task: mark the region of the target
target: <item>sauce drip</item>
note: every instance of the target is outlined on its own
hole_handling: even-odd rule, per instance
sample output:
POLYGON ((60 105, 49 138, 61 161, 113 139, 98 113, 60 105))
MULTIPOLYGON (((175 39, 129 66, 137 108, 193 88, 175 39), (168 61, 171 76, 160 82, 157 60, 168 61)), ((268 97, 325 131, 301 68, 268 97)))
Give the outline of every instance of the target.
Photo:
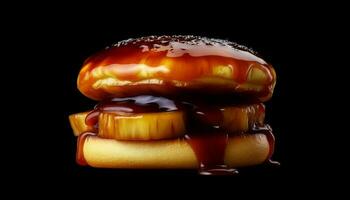
POLYGON ((123 98, 113 98, 102 102, 96 105, 93 111, 90 112, 87 116, 85 122, 87 125, 94 126, 98 123, 98 117, 101 112, 111 112, 115 113, 119 115, 129 115, 137 113, 160 112, 176 111, 180 109, 178 105, 172 100, 162 97, 158 97, 147 95, 143 95, 139 96, 123 98))
MULTIPOLYGON (((195 154, 199 162, 199 173, 203 175, 232 175, 239 172, 235 169, 230 168, 224 164, 224 157, 229 135, 235 134, 239 135, 261 133, 265 134, 268 140, 270 147, 266 163, 274 163, 270 159, 273 153, 275 140, 270 126, 263 123, 265 112, 265 108, 262 103, 258 103, 246 105, 242 105, 241 102, 234 102, 227 100, 192 98, 170 98, 146 95, 124 98, 113 98, 102 102, 95 106, 95 109, 88 114, 86 118, 86 124, 93 126, 98 127, 98 117, 101 112, 111 112, 120 115, 130 115, 139 113, 156 112, 168 112, 180 110, 186 112, 187 122, 187 133, 184 138, 189 143, 195 154), (249 130, 246 132, 233 132, 229 133, 222 125, 223 118, 222 109, 227 106, 233 106, 246 108, 247 113, 249 120, 249 130)), ((80 135, 78 141, 77 162, 82 165, 86 165, 83 155, 83 147, 85 138, 89 135, 97 135, 97 133, 87 132, 80 135)))
MULTIPOLYGON (((224 99, 210 98, 202 98, 200 95, 195 98, 183 97, 169 97, 169 98, 157 96, 145 95, 123 98, 112 98, 104 101, 96 105, 94 109, 87 116, 85 122, 87 125, 96 127, 98 123, 98 117, 101 112, 115 113, 115 114, 124 116, 142 113, 168 112, 180 110, 184 111, 188 114, 189 120, 188 125, 195 125, 200 127, 204 126, 212 128, 218 128, 222 127, 223 115, 222 111, 224 107, 235 106, 246 107, 248 108, 247 113, 250 119, 250 122, 257 123, 262 123, 263 121, 265 111, 263 103, 257 103, 253 100, 245 99, 239 99, 235 98, 233 102, 229 96, 224 99), (241 102, 247 102, 244 104, 241 102)), ((251 127, 254 124, 250 124, 251 127)))
POLYGON ((274 162, 271 158, 274 152, 275 144, 275 138, 273 134, 271 126, 267 124, 263 125, 258 125, 254 126, 252 130, 253 132, 262 133, 265 135, 268 141, 269 145, 269 153, 265 162, 265 164, 273 166, 279 166, 280 164, 279 162, 275 161, 274 162))
POLYGON ((189 134, 185 136, 186 141, 189 143, 194 151, 199 162, 199 174, 204 175, 232 175, 238 173, 237 169, 230 168, 224 164, 224 158, 226 147, 228 140, 228 135, 223 133, 215 132, 217 133, 213 133, 195 134, 193 135, 189 134))
POLYGON ((97 134, 93 132, 86 132, 79 135, 77 142, 77 147, 76 158, 76 162, 80 165, 84 166, 88 165, 84 157, 84 155, 83 150, 85 141, 88 136, 96 136, 97 134))

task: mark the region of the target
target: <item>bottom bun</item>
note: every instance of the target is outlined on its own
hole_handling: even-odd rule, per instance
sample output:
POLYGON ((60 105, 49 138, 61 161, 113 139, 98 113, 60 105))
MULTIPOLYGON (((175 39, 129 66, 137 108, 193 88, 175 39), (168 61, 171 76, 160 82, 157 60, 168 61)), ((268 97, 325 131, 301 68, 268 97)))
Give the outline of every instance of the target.
MULTIPOLYGON (((95 136, 87 136, 84 143, 83 152, 84 157, 88 165, 101 168, 131 168, 140 169, 151 168, 155 169, 160 168, 168 169, 175 168, 182 169, 199 168, 199 163, 194 152, 185 139, 179 139, 155 141, 119 141, 111 139, 105 139, 95 136)), ((231 167, 240 167, 260 164, 267 160, 270 150, 269 143, 266 136, 263 134, 252 134, 249 135, 230 137, 225 151, 224 164, 225 164, 231 167)))

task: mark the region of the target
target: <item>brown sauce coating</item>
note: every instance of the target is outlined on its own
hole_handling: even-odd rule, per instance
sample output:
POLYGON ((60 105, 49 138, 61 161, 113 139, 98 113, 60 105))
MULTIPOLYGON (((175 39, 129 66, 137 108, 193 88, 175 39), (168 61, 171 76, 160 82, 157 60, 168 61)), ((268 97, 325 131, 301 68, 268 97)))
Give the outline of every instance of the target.
MULTIPOLYGON (((194 151, 199 162, 199 170, 200 174, 211 175, 235 174, 239 171, 227 167, 224 163, 224 155, 229 135, 236 134, 247 134, 262 133, 266 135, 270 146, 269 154, 266 161, 269 161, 273 153, 275 140, 270 126, 263 123, 265 111, 264 105, 259 103, 248 105, 243 105, 238 101, 231 103, 228 101, 213 99, 201 99, 191 98, 172 99, 165 97, 143 95, 134 97, 122 98, 113 98, 102 102, 97 105, 94 110, 90 112, 86 118, 86 124, 98 128, 98 115, 102 112, 112 112, 121 115, 129 115, 141 113, 168 112, 179 110, 186 112, 187 119, 187 131, 184 138, 191 146, 194 151), (240 132, 230 133, 221 126, 221 122, 223 119, 222 108, 227 106, 244 107, 248 107, 248 116, 256 121, 251 124, 248 132, 240 132)), ((89 135, 97 135, 98 129, 96 133, 88 132, 81 135, 78 140, 77 162, 82 165, 86 165, 82 152, 85 138, 89 135)))
POLYGON ((104 99, 110 97, 123 97, 143 94, 164 95, 178 93, 180 94, 186 91, 201 93, 201 92, 213 94, 217 93, 228 94, 232 93, 250 95, 259 98, 268 99, 272 93, 276 79, 273 67, 259 57, 254 52, 247 48, 228 41, 200 37, 188 36, 162 36, 158 37, 152 36, 148 37, 123 41, 117 44, 97 53, 86 60, 79 75, 78 82, 78 87, 82 93, 91 98, 98 100, 104 99), (265 78, 258 80, 249 80, 249 73, 253 68, 258 70, 263 74, 265 78), (252 84, 260 88, 258 91, 252 88, 252 84), (104 83, 95 83, 104 79, 104 83))

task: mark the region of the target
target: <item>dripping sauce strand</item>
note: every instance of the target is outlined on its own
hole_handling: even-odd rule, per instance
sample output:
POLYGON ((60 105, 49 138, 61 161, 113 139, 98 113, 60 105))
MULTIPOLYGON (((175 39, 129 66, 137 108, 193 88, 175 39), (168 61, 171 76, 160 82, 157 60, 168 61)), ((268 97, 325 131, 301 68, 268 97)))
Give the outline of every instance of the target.
POLYGON ((232 175, 238 172, 236 169, 230 168, 224 164, 224 157, 226 148, 228 141, 228 134, 221 133, 197 135, 192 135, 189 131, 189 134, 185 136, 186 141, 188 142, 195 153, 199 164, 199 174, 204 175, 232 175))
POLYGON ((84 166, 88 165, 85 159, 83 151, 85 141, 88 136, 94 136, 98 135, 94 132, 85 132, 80 135, 79 136, 77 142, 76 160, 76 162, 80 165, 84 166))
POLYGON ((253 126, 252 130, 254 134, 255 133, 263 133, 266 137, 268 141, 269 147, 269 152, 267 158, 264 163, 265 165, 274 166, 278 166, 281 164, 277 161, 273 161, 272 158, 273 153, 274 155, 275 143, 275 138, 273 134, 271 126, 267 124, 263 125, 253 126))
MULTIPOLYGON (((95 109, 88 114, 86 118, 86 124, 95 127, 95 133, 91 132, 87 132, 81 135, 78 140, 77 162, 82 165, 87 165, 83 155, 83 147, 86 137, 90 135, 97 135, 98 129, 98 117, 101 112, 111 112, 123 115, 129 114, 153 112, 165 112, 169 111, 182 110, 186 112, 189 118, 187 123, 188 131, 184 138, 190 145, 194 151, 199 162, 199 173, 205 175, 229 175, 236 174, 238 171, 229 167, 224 164, 224 157, 229 135, 220 125, 222 118, 221 108, 224 106, 247 106, 242 105, 238 102, 232 104, 222 101, 215 102, 214 106, 208 102, 210 99, 203 103, 203 100, 194 99, 190 100, 173 100, 163 97, 158 97, 146 95, 126 98, 114 98, 96 105, 95 109)), ((249 134, 262 133, 266 136, 270 146, 268 156, 265 163, 276 164, 270 159, 274 150, 275 140, 270 126, 263 124, 263 120, 265 113, 265 109, 264 104, 260 103, 250 107, 248 116, 256 121, 251 125, 250 130, 246 133, 231 133, 234 134, 249 134)))

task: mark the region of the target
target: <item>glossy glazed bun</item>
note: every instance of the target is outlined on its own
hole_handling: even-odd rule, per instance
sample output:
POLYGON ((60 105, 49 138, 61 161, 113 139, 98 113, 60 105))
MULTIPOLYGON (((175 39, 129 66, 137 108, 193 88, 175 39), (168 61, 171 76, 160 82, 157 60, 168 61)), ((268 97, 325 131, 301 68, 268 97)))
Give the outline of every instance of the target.
POLYGON ((88 97, 97 100, 101 100, 110 97, 121 97, 145 94, 166 95, 175 95, 185 92, 211 94, 229 94, 252 95, 262 101, 269 99, 272 94, 276 80, 276 76, 273 68, 253 52, 247 48, 228 41, 191 36, 152 36, 135 39, 131 39, 120 42, 88 58, 85 62, 79 74, 77 82, 79 90, 88 97))

